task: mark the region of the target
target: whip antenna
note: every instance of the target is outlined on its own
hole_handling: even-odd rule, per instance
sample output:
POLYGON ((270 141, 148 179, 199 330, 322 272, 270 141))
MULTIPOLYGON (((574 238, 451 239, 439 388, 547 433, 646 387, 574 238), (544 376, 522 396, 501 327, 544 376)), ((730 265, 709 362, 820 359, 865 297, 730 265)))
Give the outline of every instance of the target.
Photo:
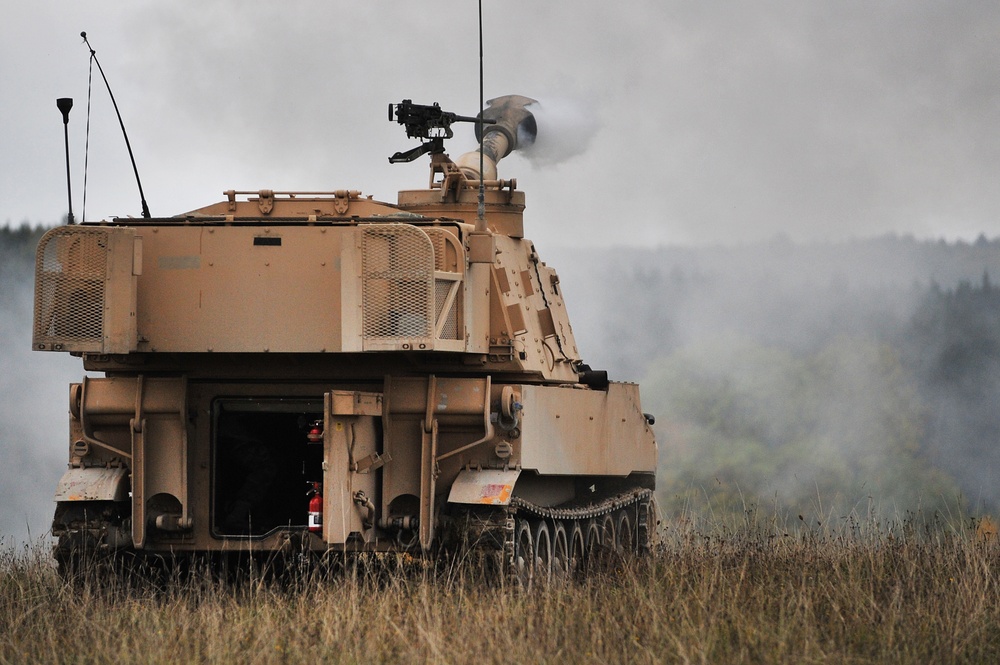
MULTIPOLYGON (((80 34, 90 51, 91 58, 91 62, 97 64, 99 71, 105 83, 118 118, 123 134, 135 176, 141 200, 142 217, 149 218, 150 214, 143 192, 134 156, 127 134, 122 117, 110 86, 97 57, 95 51, 88 41, 86 32, 81 32, 80 34)), ((89 126, 89 113, 88 115, 88 128, 89 126)))
POLYGON ((484 95, 483 89, 484 71, 483 27, 482 8, 482 0, 478 0, 479 11, 478 15, 479 19, 479 111, 477 125, 479 140, 479 180, 477 214, 477 228, 485 228, 485 199, 483 142, 484 134, 483 129, 484 95))
POLYGON ((73 210, 71 188, 70 163, 68 132, 69 113, 73 106, 73 102, 72 98, 58 98, 56 101, 57 107, 63 116, 65 145, 66 166, 68 201, 68 208, 67 223, 71 225, 75 223, 74 219, 73 210))

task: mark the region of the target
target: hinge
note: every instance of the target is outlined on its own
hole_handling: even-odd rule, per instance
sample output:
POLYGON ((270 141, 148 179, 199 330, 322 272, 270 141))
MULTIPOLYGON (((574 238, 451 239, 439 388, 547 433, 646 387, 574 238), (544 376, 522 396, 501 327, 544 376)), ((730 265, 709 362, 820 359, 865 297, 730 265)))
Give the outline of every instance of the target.
POLYGON ((333 201, 334 210, 339 215, 345 215, 348 211, 350 204, 350 192, 346 190, 336 190, 334 194, 335 197, 333 201))
POLYGON ((352 470, 356 473, 368 473, 381 467, 393 459, 389 453, 381 454, 374 453, 356 462, 352 466, 352 470))
POLYGON ((269 214, 272 211, 274 202, 274 194, 272 190, 260 190, 259 192, 258 205, 260 212, 265 215, 269 214))

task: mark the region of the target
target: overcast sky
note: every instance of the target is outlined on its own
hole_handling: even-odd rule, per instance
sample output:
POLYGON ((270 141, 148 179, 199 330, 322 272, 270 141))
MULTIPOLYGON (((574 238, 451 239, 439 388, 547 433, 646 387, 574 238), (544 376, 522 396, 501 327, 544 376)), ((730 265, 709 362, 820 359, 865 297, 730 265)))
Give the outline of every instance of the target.
MULTIPOLYGON (((485 0, 486 95, 525 94, 543 103, 536 161, 513 156, 500 164, 501 177, 516 178, 528 197, 527 234, 542 245, 693 244, 769 239, 780 233, 802 241, 902 233, 951 239, 1000 234, 1000 2, 780 0, 748 3, 642 0, 634 2, 485 0)), ((426 184, 426 162, 389 166, 387 156, 416 144, 385 116, 387 103, 408 98, 471 116, 478 108, 478 52, 475 2, 170 1, 36 0, 5 6, 0 115, 0 223, 57 222, 66 211, 62 126, 55 98, 75 98, 70 127, 75 215, 82 215, 88 52, 78 34, 86 29, 124 116, 152 214, 173 215, 216 201, 224 189, 357 189, 392 202, 398 190, 426 184)), ((108 94, 95 69, 86 218, 140 214, 139 198, 108 94)), ((456 157, 474 143, 468 126, 461 126, 448 151, 456 157)))

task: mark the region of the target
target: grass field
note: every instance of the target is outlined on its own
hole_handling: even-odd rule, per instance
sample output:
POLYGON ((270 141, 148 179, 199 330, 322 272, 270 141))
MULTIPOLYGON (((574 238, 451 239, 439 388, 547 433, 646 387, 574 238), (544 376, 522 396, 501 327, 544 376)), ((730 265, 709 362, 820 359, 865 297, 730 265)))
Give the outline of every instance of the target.
POLYGON ((768 663, 902 663, 1000 663, 1000 545, 973 520, 957 525, 898 522, 788 528, 750 515, 739 525, 674 524, 664 528, 656 553, 643 561, 620 562, 590 579, 521 589, 487 585, 472 570, 455 567, 432 571, 415 565, 402 572, 300 578, 280 584, 252 580, 239 586, 223 585, 197 575, 164 590, 127 590, 111 585, 77 588, 64 583, 55 573, 44 545, 4 551, 0 558, 0 656, 1 662, 136 663, 219 662, 231 663, 420 662, 445 663, 657 663, 661 662, 768 663))

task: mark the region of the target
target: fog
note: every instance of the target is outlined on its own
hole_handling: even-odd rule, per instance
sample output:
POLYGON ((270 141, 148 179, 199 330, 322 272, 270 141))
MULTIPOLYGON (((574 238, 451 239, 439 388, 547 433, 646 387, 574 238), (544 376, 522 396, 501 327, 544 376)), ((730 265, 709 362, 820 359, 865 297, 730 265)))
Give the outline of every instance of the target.
POLYGON ((583 355, 594 367, 610 369, 613 379, 641 382, 644 407, 658 417, 662 495, 696 503, 709 496, 769 505, 775 500, 802 513, 875 509, 884 517, 920 511, 995 512, 1000 508, 1000 491, 994 481, 1000 471, 1000 379, 1000 293, 987 276, 1000 275, 1000 242, 982 239, 973 245, 918 242, 911 238, 887 237, 865 241, 801 244, 783 240, 748 245, 693 249, 555 251, 545 257, 560 268, 561 283, 583 355))
POLYGON ((62 353, 34 353, 31 349, 32 286, 23 270, 13 270, 8 266, 0 266, 0 420, 0 457, 3 461, 0 483, 0 539, 17 542, 44 536, 49 528, 54 508, 53 496, 57 481, 66 467, 68 446, 68 384, 82 376, 80 361, 62 353))

